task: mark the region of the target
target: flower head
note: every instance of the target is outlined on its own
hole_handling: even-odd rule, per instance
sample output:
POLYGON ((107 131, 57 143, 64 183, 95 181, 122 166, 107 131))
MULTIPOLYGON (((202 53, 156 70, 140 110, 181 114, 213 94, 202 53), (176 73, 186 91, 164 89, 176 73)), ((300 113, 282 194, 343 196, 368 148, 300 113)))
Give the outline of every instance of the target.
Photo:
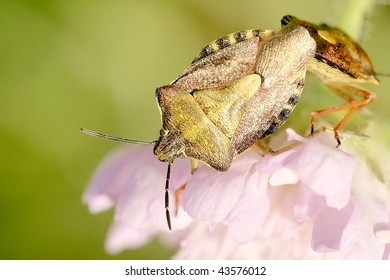
POLYGON ((173 231, 167 233, 164 206, 164 185, 167 165, 154 158, 151 148, 121 149, 111 154, 97 170, 84 196, 84 201, 89 205, 91 212, 103 211, 114 204, 116 208, 114 221, 107 239, 106 247, 109 252, 115 253, 127 248, 142 246, 155 236, 160 235, 164 243, 179 247, 174 258, 204 258, 208 259, 259 258, 287 259, 320 258, 378 259, 389 258, 390 244, 390 196, 389 181, 383 181, 376 171, 369 166, 359 152, 361 138, 352 135, 345 138, 341 149, 336 149, 332 135, 325 132, 310 138, 303 138, 288 128, 288 140, 302 142, 299 146, 276 156, 263 156, 249 149, 235 160, 227 172, 218 172, 205 165, 201 165, 195 174, 191 175, 189 160, 175 160, 172 171, 170 195, 171 202, 170 210, 173 215, 173 231))

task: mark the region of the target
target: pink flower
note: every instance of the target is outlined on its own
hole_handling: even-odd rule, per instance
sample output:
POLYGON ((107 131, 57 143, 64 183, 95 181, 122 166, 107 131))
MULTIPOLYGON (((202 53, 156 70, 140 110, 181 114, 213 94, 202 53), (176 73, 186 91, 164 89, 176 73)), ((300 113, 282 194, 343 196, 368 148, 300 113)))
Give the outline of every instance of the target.
POLYGON ((341 148, 336 149, 332 133, 322 133, 312 138, 303 138, 288 128, 288 140, 302 142, 299 146, 276 156, 262 156, 250 149, 235 160, 227 172, 218 172, 203 164, 191 177, 189 160, 176 160, 172 166, 170 195, 173 232, 167 230, 164 207, 164 186, 167 165, 158 161, 153 155, 151 147, 135 149, 121 149, 111 154, 97 170, 84 196, 84 200, 89 206, 91 212, 99 212, 116 205, 114 221, 107 239, 106 247, 109 252, 116 253, 124 249, 142 246, 156 236, 160 236, 165 244, 179 247, 174 258, 185 259, 311 259, 334 258, 361 259, 388 259, 390 250, 390 186, 370 167, 362 156, 356 142, 361 141, 357 136, 344 137, 341 148), (175 191, 185 184, 185 190, 179 195, 175 195, 175 191), (174 203, 177 196, 180 204, 174 203))

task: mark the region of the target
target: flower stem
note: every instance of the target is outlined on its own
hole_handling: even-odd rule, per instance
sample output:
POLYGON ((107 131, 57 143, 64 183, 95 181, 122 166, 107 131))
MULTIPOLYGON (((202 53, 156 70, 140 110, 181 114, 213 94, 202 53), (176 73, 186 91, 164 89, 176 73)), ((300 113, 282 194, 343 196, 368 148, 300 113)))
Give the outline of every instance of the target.
POLYGON ((375 4, 375 0, 346 0, 345 3, 344 11, 341 16, 339 20, 338 25, 341 29, 345 31, 351 36, 355 38, 359 38, 362 34, 361 34, 363 29, 364 21, 371 8, 375 4))

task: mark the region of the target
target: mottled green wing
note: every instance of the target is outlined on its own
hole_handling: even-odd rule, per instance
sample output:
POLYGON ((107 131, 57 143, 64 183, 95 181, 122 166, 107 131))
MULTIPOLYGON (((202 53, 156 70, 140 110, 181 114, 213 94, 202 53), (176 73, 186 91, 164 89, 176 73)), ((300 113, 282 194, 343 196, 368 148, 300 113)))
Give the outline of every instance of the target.
POLYGON ((230 139, 224 135, 221 131, 208 117, 200 107, 191 94, 184 90, 172 85, 158 88, 157 95, 157 100, 161 110, 162 116, 164 136, 160 138, 159 144, 155 152, 160 160, 170 160, 176 157, 182 157, 187 156, 204 162, 216 169, 222 171, 228 169, 233 159, 234 153, 230 139))
POLYGON ((256 93, 259 89, 261 84, 261 77, 256 74, 250 74, 239 79, 223 87, 200 90, 193 92, 193 96, 196 101, 207 117, 211 121, 229 138, 233 136, 238 126, 244 112, 245 107, 248 102, 256 93))

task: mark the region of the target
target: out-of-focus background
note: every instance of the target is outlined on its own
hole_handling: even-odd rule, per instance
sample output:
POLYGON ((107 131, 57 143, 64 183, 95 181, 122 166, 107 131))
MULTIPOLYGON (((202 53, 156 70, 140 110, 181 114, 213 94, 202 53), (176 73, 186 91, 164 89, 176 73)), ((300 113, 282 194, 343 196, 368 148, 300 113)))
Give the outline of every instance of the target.
MULTIPOLYGON (((91 175, 103 156, 119 144, 87 136, 79 131, 80 126, 132 139, 155 140, 159 134, 160 118, 154 97, 155 88, 170 82, 188 66, 199 50, 212 40, 235 31, 254 28, 277 29, 283 15, 290 14, 315 23, 323 22, 343 27, 354 34, 370 56, 378 72, 390 73, 390 8, 385 1, 377 1, 365 15, 361 26, 350 19, 365 1, 317 0, 274 1, 252 0, 229 1, 215 0, 174 0, 170 1, 106 0, 85 1, 73 0, 0 0, 0 245, 0 259, 152 259, 169 258, 172 252, 163 248, 157 240, 143 248, 111 256, 104 251, 103 245, 114 211, 92 216, 81 202, 82 194, 91 175)), ((288 125, 295 126, 302 131, 309 127, 310 111, 343 102, 329 92, 314 78, 308 78, 301 100, 288 125)), ((370 107, 370 111, 382 118, 390 119, 390 77, 381 77, 382 84, 374 88, 379 100, 370 107)), ((358 124, 360 116, 353 116, 358 124)))

